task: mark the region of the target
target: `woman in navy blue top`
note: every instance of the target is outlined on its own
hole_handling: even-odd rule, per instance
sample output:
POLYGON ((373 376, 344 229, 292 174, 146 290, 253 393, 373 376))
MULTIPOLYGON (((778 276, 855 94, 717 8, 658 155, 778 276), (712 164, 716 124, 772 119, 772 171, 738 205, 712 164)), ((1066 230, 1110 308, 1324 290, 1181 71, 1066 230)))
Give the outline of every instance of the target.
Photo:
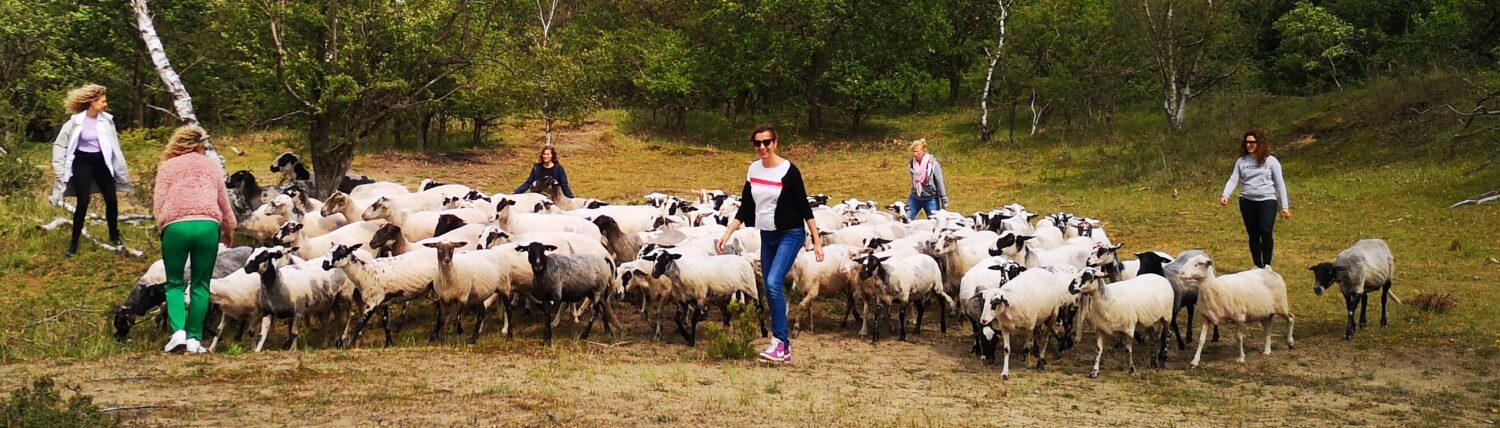
POLYGON ((569 198, 575 198, 570 188, 564 168, 557 160, 558 156, 555 147, 549 145, 543 147, 539 154, 538 162, 534 164, 528 177, 514 193, 523 193, 532 187, 535 182, 543 177, 552 177, 561 187, 563 194, 569 198))

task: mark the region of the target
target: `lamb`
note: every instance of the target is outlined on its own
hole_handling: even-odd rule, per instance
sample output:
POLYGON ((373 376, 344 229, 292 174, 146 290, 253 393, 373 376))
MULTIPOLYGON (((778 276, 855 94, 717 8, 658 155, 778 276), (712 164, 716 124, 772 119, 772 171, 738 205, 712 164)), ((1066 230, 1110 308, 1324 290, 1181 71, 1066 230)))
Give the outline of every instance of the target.
POLYGON ((495 216, 495 223, 503 229, 515 234, 521 234, 544 231, 559 232, 569 232, 581 234, 599 242, 603 243, 603 236, 598 227, 589 221, 581 218, 564 215, 551 214, 519 213, 515 212, 516 201, 507 196, 496 201, 497 212, 495 216))
POLYGON ((941 332, 946 332, 946 309, 953 307, 953 299, 943 289, 941 273, 936 261, 925 255, 912 255, 896 257, 872 253, 863 255, 858 261, 860 265, 859 278, 865 280, 876 277, 878 285, 874 294, 876 306, 872 316, 875 320, 872 332, 872 342, 878 342, 880 335, 880 324, 887 306, 894 305, 899 306, 900 340, 906 340, 906 323, 908 307, 912 305, 916 306, 916 326, 914 334, 919 335, 921 322, 925 311, 927 300, 934 294, 943 299, 946 305, 939 313, 941 332))
POLYGON ((383 197, 372 204, 363 213, 361 218, 366 221, 385 220, 393 224, 401 226, 403 233, 408 240, 417 241, 434 236, 440 218, 445 215, 452 215, 469 224, 487 223, 489 217, 480 209, 451 209, 439 211, 432 211, 414 212, 398 207, 389 198, 383 197))
POLYGON ((793 328, 800 331, 802 316, 805 312, 808 322, 808 331, 813 331, 812 301, 822 294, 844 295, 846 302, 846 310, 841 326, 846 325, 850 314, 854 316, 856 322, 862 322, 862 317, 854 308, 854 298, 850 280, 853 269, 850 260, 860 249, 835 243, 823 247, 824 257, 823 262, 818 262, 813 252, 805 251, 799 253, 794 262, 789 273, 790 285, 802 291, 805 295, 797 305, 798 315, 793 322, 793 328))
POLYGON ((592 220, 604 237, 607 248, 614 259, 622 263, 635 260, 640 250, 645 243, 639 233, 627 233, 623 231, 613 217, 606 215, 601 215, 592 220))
MULTIPOLYGON (((294 349, 299 337, 298 321, 305 327, 309 324, 309 316, 333 314, 335 319, 342 318, 347 335, 348 310, 354 301, 353 290, 344 272, 321 269, 321 260, 317 260, 312 264, 279 267, 272 261, 288 257, 297 249, 273 247, 265 251, 246 268, 259 274, 261 288, 259 296, 260 309, 264 315, 262 319, 261 337, 254 351, 261 352, 270 328, 271 318, 288 319, 289 335, 284 346, 288 350, 294 349)), ((340 342, 346 337, 340 335, 340 342)))
POLYGON ((1010 335, 1022 332, 1030 332, 1033 348, 1039 351, 1037 365, 1038 371, 1045 368, 1046 340, 1054 335, 1052 330, 1058 320, 1060 309, 1077 301, 1068 290, 1068 285, 1079 276, 1079 270, 1068 266, 1051 266, 1045 268, 1025 270, 1000 288, 985 290, 981 293, 983 304, 979 322, 984 326, 984 334, 992 339, 995 328, 1000 330, 1005 351, 1002 369, 1002 379, 1009 379, 1010 335))
POLYGON ((320 236, 342 227, 348 223, 341 213, 330 216, 324 216, 318 211, 313 211, 299 206, 292 193, 301 191, 297 189, 290 189, 287 193, 273 198, 269 204, 271 208, 268 213, 305 225, 305 233, 310 237, 320 236))
POLYGON ((1172 285, 1165 278, 1155 274, 1148 274, 1129 280, 1104 284, 1096 279, 1102 275, 1091 268, 1087 268, 1068 286, 1071 294, 1088 296, 1091 302, 1083 307, 1084 320, 1095 329, 1097 352, 1091 378, 1098 377, 1106 336, 1122 336, 1129 356, 1129 373, 1134 373, 1133 347, 1136 329, 1160 330, 1149 335, 1157 337, 1149 362, 1151 368, 1161 367, 1165 361, 1167 329, 1174 302, 1172 285))
POLYGON ((304 189, 313 190, 315 181, 311 172, 302 163, 299 156, 291 152, 284 152, 275 159, 269 168, 272 173, 279 173, 283 174, 282 184, 286 185, 290 184, 299 186, 304 189))
POLYGON ((476 343, 491 305, 498 301, 505 306, 508 315, 508 298, 511 292, 510 278, 502 250, 494 249, 455 253, 455 249, 467 247, 469 243, 461 242, 442 241, 423 245, 436 250, 439 274, 434 285, 434 298, 438 308, 439 336, 443 319, 452 316, 456 331, 461 331, 461 311, 468 309, 473 312, 476 318, 474 328, 468 341, 471 345, 476 343))
POLYGON ((1260 321, 1265 333, 1264 354, 1271 354, 1271 337, 1270 326, 1275 316, 1282 316, 1288 323, 1287 345, 1289 350, 1294 347, 1293 329, 1295 324, 1294 317, 1290 311, 1285 282, 1279 274, 1268 268, 1257 269, 1223 276, 1217 276, 1211 259, 1206 254, 1189 258, 1178 275, 1183 279, 1199 281, 1199 291, 1204 308, 1205 329, 1200 331, 1197 352, 1189 365, 1199 367, 1202 349, 1207 338, 1207 326, 1232 321, 1238 326, 1236 333, 1240 352, 1237 362, 1245 362, 1243 329, 1245 321, 1260 321))
POLYGON ((309 260, 324 256, 330 252, 334 244, 342 244, 349 245, 369 242, 381 225, 366 221, 362 221, 349 224, 334 231, 321 236, 309 237, 304 231, 304 225, 294 221, 290 221, 283 224, 275 236, 276 241, 283 245, 299 248, 295 253, 304 259, 309 260))
MULTIPOLYGON (((742 302, 748 299, 756 301, 758 313, 763 314, 764 310, 753 264, 749 259, 740 256, 728 255, 689 258, 671 251, 659 251, 651 274, 653 278, 670 278, 674 299, 678 304, 678 316, 674 317, 679 331, 689 346, 695 346, 697 325, 706 315, 706 308, 711 304, 720 307, 724 314, 724 322, 727 327, 730 320, 729 303, 736 301, 742 302), (684 326, 683 317, 689 318, 688 324, 684 326)), ((762 336, 767 335, 763 317, 760 321, 762 336)))
POLYGON ((374 199, 357 199, 350 195, 339 192, 335 192, 324 201, 322 207, 318 212, 325 217, 329 217, 341 214, 346 219, 352 220, 362 218, 364 212, 377 197, 374 199))
POLYGON ((1366 312, 1368 308, 1368 293, 1376 288, 1382 290, 1380 326, 1387 326, 1387 304, 1394 274, 1394 265, 1392 253, 1385 241, 1378 239, 1363 239, 1341 252, 1334 262, 1323 262, 1308 268, 1314 273, 1315 283, 1314 292, 1320 297, 1326 289, 1331 288, 1334 283, 1338 283, 1345 300, 1347 312, 1347 322, 1344 340, 1352 340, 1356 329, 1354 316, 1357 306, 1360 310, 1358 328, 1363 329, 1366 325, 1366 312))
POLYGON ((347 345, 355 346, 370 317, 378 311, 381 315, 385 336, 385 346, 389 347, 393 342, 389 326, 389 305, 409 301, 426 294, 438 275, 438 265, 430 262, 436 255, 436 250, 425 248, 397 256, 384 258, 375 258, 361 249, 364 243, 350 244, 336 244, 322 264, 324 270, 341 269, 353 283, 362 301, 361 316, 347 345))
POLYGON ((603 323, 606 334, 611 334, 611 323, 615 318, 608 303, 611 294, 619 294, 614 274, 614 261, 605 256, 590 254, 561 255, 553 254, 559 247, 538 242, 515 247, 513 251, 525 253, 533 274, 535 284, 531 296, 542 303, 547 320, 544 324, 544 343, 551 343, 553 326, 550 320, 554 319, 562 303, 589 301, 593 302, 594 309, 590 318, 579 340, 586 340, 595 321, 602 313, 604 317, 603 323))

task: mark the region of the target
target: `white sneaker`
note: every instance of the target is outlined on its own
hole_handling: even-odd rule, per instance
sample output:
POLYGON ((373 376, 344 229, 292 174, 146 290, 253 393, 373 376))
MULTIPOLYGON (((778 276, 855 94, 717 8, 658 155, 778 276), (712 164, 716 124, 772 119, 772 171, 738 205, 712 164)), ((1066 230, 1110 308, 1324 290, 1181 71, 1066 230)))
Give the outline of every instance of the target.
POLYGON ((171 353, 181 352, 187 350, 188 339, 185 331, 180 330, 175 332, 174 332, 164 348, 164 352, 171 353))
POLYGON ((199 340, 189 338, 191 339, 187 339, 187 343, 185 352, 190 353, 207 353, 207 349, 202 347, 199 340))

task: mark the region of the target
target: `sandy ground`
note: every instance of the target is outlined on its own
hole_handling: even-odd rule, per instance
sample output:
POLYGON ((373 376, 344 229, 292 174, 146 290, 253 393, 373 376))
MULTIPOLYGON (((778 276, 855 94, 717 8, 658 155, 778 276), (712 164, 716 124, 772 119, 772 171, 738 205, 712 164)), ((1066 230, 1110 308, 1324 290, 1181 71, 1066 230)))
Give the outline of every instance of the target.
MULTIPOLYGON (((544 348, 531 322, 511 342, 491 331, 476 346, 399 343, 397 348, 344 350, 279 351, 258 354, 193 356, 138 353, 85 362, 33 361, 0 367, 0 387, 10 390, 40 375, 53 376, 93 397, 103 407, 155 406, 115 412, 127 426, 373 426, 479 425, 484 426, 619 426, 623 423, 656 425, 743 426, 770 419, 773 425, 888 426, 1018 425, 1055 422, 1064 426, 1391 425, 1492 426, 1496 410, 1483 407, 1497 393, 1492 358, 1434 352, 1385 353, 1320 338, 1299 341, 1299 348, 1288 352, 1278 333, 1273 355, 1249 354, 1247 365, 1235 363, 1231 335, 1205 350, 1205 369, 1186 370, 1187 352, 1173 352, 1168 370, 1142 370, 1133 376, 1124 372, 1124 350, 1107 349, 1102 378, 1086 378, 1094 352, 1092 341, 1051 361, 1045 371, 1023 368, 1016 358, 1011 381, 1002 381, 997 368, 970 357, 960 327, 940 337, 931 329, 905 343, 893 338, 874 344, 822 318, 819 333, 798 336, 794 363, 781 365, 747 361, 714 362, 673 336, 652 343, 639 316, 620 307, 628 332, 609 337, 596 333, 593 343, 566 338, 544 348)), ((560 334, 573 336, 582 328, 565 321, 560 334)), ((1251 329, 1247 342, 1260 343, 1259 329, 1251 329)), ((426 324, 405 327, 426 333, 426 324)))

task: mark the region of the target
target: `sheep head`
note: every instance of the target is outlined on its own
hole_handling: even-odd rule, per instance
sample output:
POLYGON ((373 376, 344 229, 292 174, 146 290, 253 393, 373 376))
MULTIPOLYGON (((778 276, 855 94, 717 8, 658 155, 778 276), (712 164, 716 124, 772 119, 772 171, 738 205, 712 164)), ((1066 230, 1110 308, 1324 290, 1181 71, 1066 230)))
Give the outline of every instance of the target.
POLYGON ((290 245, 296 241, 304 227, 302 223, 295 221, 289 221, 282 224, 275 234, 274 237, 275 241, 290 245))
POLYGON ((991 265, 986 268, 990 270, 1001 271, 1003 280, 996 286, 1000 286, 1013 279, 1021 273, 1026 271, 1026 268, 1012 261, 1007 261, 1002 263, 991 265))
POLYGON ((1180 269, 1178 273, 1179 279, 1187 281, 1200 281, 1214 276, 1214 272, 1213 261, 1206 255, 1199 255, 1188 260, 1180 269))
POLYGON ((1070 282, 1068 289, 1070 293, 1075 295, 1083 293, 1091 294, 1100 290, 1099 283, 1100 274, 1094 267, 1089 267, 1082 270, 1079 275, 1070 282))
POLYGON ((1308 268, 1314 273, 1315 281, 1315 285, 1314 289, 1315 295, 1319 296, 1323 295, 1324 291, 1332 287, 1347 271, 1347 267, 1341 266, 1337 266, 1329 262, 1323 262, 1308 268))
POLYGON ((334 246, 327 259, 324 261, 322 266, 324 270, 332 270, 332 269, 346 266, 352 262, 362 262, 354 253, 365 244, 356 244, 352 246, 339 244, 334 246))
POLYGON ((867 280, 872 277, 883 274, 884 270, 882 262, 890 259, 890 256, 881 257, 873 253, 868 253, 856 260, 860 264, 859 277, 860 280, 867 280))
POLYGON ((659 278, 667 273, 668 269, 678 260, 682 258, 682 254, 671 253, 666 251, 659 251, 654 255, 655 263, 651 274, 653 278, 659 278))
POLYGON ((528 262, 532 268, 535 275, 542 275, 546 270, 548 266, 548 259, 549 253, 558 249, 557 246, 547 244, 539 242, 533 242, 523 245, 518 245, 514 251, 527 253, 528 262))
POLYGON ((300 164, 300 158, 295 153, 289 152, 284 152, 276 158, 270 166, 270 172, 276 173, 281 172, 291 172, 293 165, 300 164))
POLYGON ((496 226, 489 226, 484 229, 479 236, 480 248, 491 248, 495 246, 509 241, 511 236, 508 233, 496 226))
POLYGON ((456 249, 464 247, 469 243, 460 241, 456 242, 446 241, 424 243, 423 245, 429 248, 433 248, 437 250, 437 257, 440 266, 447 266, 452 264, 452 259, 456 249))
POLYGON ((392 207, 392 201, 387 197, 381 197, 369 206, 362 215, 362 220, 369 221, 385 218, 388 218, 391 213, 392 207))
POLYGON ((131 291, 123 303, 111 312, 112 323, 115 330, 114 337, 116 341, 123 344, 127 342, 130 330, 137 321, 137 317, 144 315, 151 309, 160 305, 165 301, 164 284, 137 284, 131 291))
POLYGON ((320 210, 320 214, 324 216, 330 216, 344 211, 351 202, 348 195, 341 192, 335 191, 324 203, 323 207, 320 210))
POLYGON ((984 303, 980 318, 980 324, 987 326, 992 323, 1000 312, 1010 305, 1010 303, 1004 294, 1001 293, 1001 289, 989 289, 983 291, 982 294, 984 303))

